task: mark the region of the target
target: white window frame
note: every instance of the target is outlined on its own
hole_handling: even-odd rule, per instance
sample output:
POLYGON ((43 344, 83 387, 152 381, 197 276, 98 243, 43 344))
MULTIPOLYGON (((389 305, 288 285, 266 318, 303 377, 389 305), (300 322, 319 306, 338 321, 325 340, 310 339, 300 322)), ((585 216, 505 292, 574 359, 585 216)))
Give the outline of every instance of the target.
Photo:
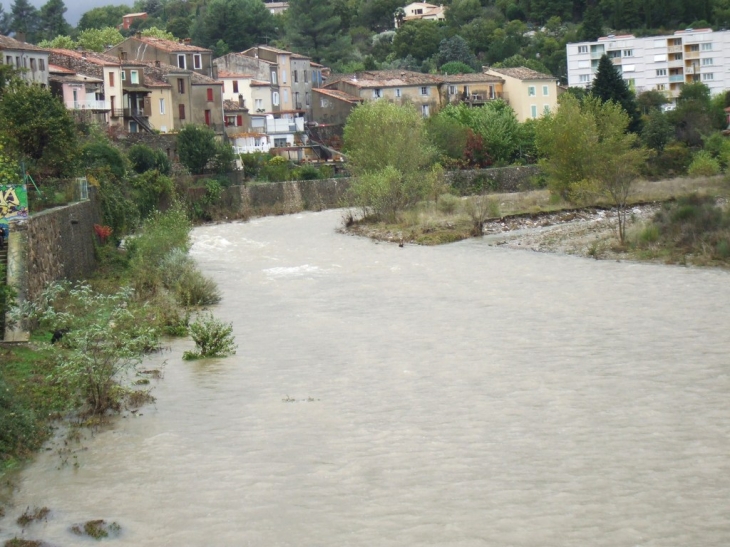
POLYGON ((656 76, 660 77, 668 75, 667 74, 667 70, 666 68, 662 68, 660 69, 656 69, 656 76))
POLYGON ((283 84, 287 84, 287 73, 285 69, 282 69, 281 74, 282 85, 283 84))
POLYGON ((383 96, 383 92, 382 88, 377 88, 373 89, 373 98, 375 99, 384 97, 383 96))
POLYGON ((703 58, 702 60, 701 58, 702 66, 711 66, 715 63, 714 62, 713 58, 703 58))
POLYGON ((395 93, 396 98, 400 98, 402 95, 401 88, 396 88, 395 93))
POLYGON ((587 54, 588 52, 588 46, 586 45, 581 45, 583 46, 578 46, 578 54, 587 54))
POLYGON ((272 70, 271 73, 271 83, 277 85, 278 85, 278 81, 277 74, 275 70, 272 70))
POLYGON ((139 84, 139 72, 136 70, 130 70, 130 83, 134 85, 135 84, 139 84))
POLYGON ((178 54, 177 56, 177 60, 178 68, 186 69, 186 55, 184 54, 178 54))
POLYGON ((430 108, 428 104, 423 104, 422 106, 421 104, 422 111, 422 115, 424 118, 430 116, 430 108))
POLYGON ((542 86, 543 96, 549 96, 549 87, 548 85, 544 85, 542 86))
POLYGON ((537 117, 537 105, 531 105, 530 108, 531 117, 532 119, 536 119, 537 117))
POLYGON ((536 86, 528 86, 528 95, 529 97, 533 97, 536 96, 536 86))
POLYGON ((121 70, 121 75, 120 80, 122 81, 126 81, 126 72, 125 70, 121 70))
POLYGON ((714 73, 703 73, 702 76, 702 80, 705 81, 714 81, 714 73))
POLYGON ((428 86, 421 86, 420 89, 420 95, 423 96, 428 96, 429 94, 428 90, 428 86))
POLYGON ((202 55, 200 54, 195 54, 193 55, 194 65, 194 69, 202 69, 202 55))
POLYGON ((163 115, 165 114, 165 100, 164 98, 160 98, 159 101, 160 114, 163 115))
POLYGON ((713 47, 711 46, 714 44, 710 43, 702 43, 701 46, 701 50, 704 51, 712 51, 713 47))
POLYGON ((622 50, 622 56, 625 57, 633 57, 633 49, 622 50))
POLYGON ((454 85, 449 85, 448 90, 449 95, 456 95, 456 86, 454 85))
POLYGON ((277 91, 273 91, 272 94, 272 102, 273 106, 279 106, 280 102, 279 94, 277 91))
POLYGON ((263 99, 254 99, 255 105, 255 109, 258 110, 263 110, 263 99))
POLYGON ((579 75, 579 82, 582 83, 586 83, 590 82, 590 75, 586 74, 583 74, 579 75))
POLYGON ((550 105, 548 104, 544 104, 543 113, 545 115, 546 115, 550 114, 550 105))

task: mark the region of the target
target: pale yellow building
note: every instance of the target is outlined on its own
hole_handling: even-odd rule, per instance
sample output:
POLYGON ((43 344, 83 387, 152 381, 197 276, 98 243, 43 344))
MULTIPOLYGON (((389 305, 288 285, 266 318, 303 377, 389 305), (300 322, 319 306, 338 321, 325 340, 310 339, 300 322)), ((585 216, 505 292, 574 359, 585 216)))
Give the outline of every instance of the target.
POLYGON ((486 68, 485 74, 501 78, 504 82, 503 87, 504 98, 514 110, 519 121, 523 122, 529 119, 536 119, 557 109, 558 90, 557 79, 553 76, 524 67, 516 68, 486 68))

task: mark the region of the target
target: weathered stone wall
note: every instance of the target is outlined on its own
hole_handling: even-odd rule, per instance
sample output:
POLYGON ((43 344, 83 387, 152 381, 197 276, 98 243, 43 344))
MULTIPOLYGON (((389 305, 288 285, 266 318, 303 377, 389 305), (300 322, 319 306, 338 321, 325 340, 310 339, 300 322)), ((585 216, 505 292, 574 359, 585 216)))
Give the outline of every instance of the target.
POLYGON ((47 283, 59 279, 79 279, 90 275, 94 270, 96 263, 94 248, 94 223, 101 223, 101 212, 98 202, 92 194, 92 199, 70 205, 47 210, 33 215, 27 222, 16 228, 26 232, 27 244, 24 256, 25 267, 26 297, 33 300, 40 294, 47 283))
POLYGON ((464 195, 480 192, 517 192, 535 189, 534 179, 540 175, 540 168, 534 164, 526 166, 513 166, 501 168, 470 170, 449 171, 445 173, 446 182, 458 191, 464 195))

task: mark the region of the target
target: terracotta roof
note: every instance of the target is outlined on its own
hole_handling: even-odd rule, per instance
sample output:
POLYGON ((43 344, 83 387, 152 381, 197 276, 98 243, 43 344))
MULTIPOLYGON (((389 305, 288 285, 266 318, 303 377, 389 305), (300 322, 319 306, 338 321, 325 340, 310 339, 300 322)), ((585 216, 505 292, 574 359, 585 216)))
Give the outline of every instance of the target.
POLYGON ((482 82, 501 82, 504 80, 497 76, 486 74, 457 74, 453 75, 444 75, 441 77, 444 83, 459 83, 482 82))
POLYGON ((232 72, 225 70, 218 70, 218 78, 240 78, 249 79, 253 76, 249 74, 238 73, 232 72))
POLYGON ((49 73, 60 74, 65 74, 72 75, 76 72, 70 69, 49 63, 48 68, 49 73))
POLYGON ((258 49, 262 49, 273 52, 279 54, 288 55, 299 58, 310 59, 307 56, 286 50, 281 49, 266 45, 258 45, 260 46, 255 46, 243 51, 242 53, 258 49))
POLYGON ((238 101, 228 100, 223 100, 223 107, 224 111, 247 111, 247 108, 240 105, 238 101))
POLYGON ((325 87, 329 87, 338 82, 344 81, 357 87, 364 88, 397 87, 416 85, 437 85, 443 81, 438 76, 410 71, 400 70, 384 70, 382 71, 364 71, 353 74, 341 75, 337 75, 329 79, 325 87))
POLYGON ((55 54, 78 59, 82 59, 90 63, 103 66, 121 66, 121 61, 117 58, 113 56, 95 52, 82 52, 74 50, 52 48, 48 50, 55 54))
POLYGON ((267 87, 271 86, 271 83, 269 82, 257 80, 252 80, 249 86, 265 87, 263 86, 267 87))
POLYGON ((329 96, 334 98, 340 100, 352 103, 360 103, 364 100, 358 97, 338 90, 330 89, 315 88, 313 91, 314 92, 329 96))
POLYGON ((551 75, 535 71, 526 67, 506 68, 496 68, 490 67, 489 70, 506 76, 522 80, 557 80, 557 78, 551 75))
POLYGON ((33 51, 46 51, 44 49, 29 43, 23 42, 7 36, 0 35, 0 49, 32 50, 33 51))
POLYGON ((211 52, 212 50, 196 46, 190 44, 177 42, 153 37, 147 37, 143 36, 137 37, 135 35, 134 39, 141 41, 159 49, 170 52, 211 52))
POLYGON ((145 74, 153 74, 159 81, 164 81, 164 76, 172 74, 189 74, 191 77, 191 82, 194 86, 195 84, 214 85, 222 85, 222 82, 221 82, 200 74, 189 69, 182 69, 175 66, 163 63, 156 63, 151 61, 140 63, 145 66, 145 74))
POLYGON ((135 13, 131 13, 123 15, 123 17, 137 17, 145 15, 147 15, 147 12, 139 12, 135 13))
POLYGON ((49 76, 49 80, 53 81, 73 83, 103 83, 103 80, 98 78, 76 74, 66 74, 52 73, 49 76))

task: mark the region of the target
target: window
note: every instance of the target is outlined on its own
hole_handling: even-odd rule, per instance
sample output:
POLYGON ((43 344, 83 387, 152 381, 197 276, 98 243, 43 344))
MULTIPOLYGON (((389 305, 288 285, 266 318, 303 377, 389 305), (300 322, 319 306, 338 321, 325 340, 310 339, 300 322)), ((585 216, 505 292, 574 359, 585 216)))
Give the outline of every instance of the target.
POLYGON ((178 54, 177 59, 179 69, 180 68, 185 69, 186 67, 186 62, 185 55, 183 54, 178 54))
POLYGON ((428 87, 426 86, 422 86, 420 89, 420 95, 425 96, 429 95, 428 94, 428 87))
POLYGON ((667 74, 667 69, 657 69, 656 72, 656 76, 666 76, 667 74))
POLYGON ((202 58, 201 54, 194 54, 193 58, 194 62, 194 69, 201 69, 202 67, 202 58))
POLYGON ((543 96, 548 96, 549 94, 549 86, 543 84, 542 89, 543 96))
POLYGON ((121 74, 121 81, 126 81, 126 71, 124 70, 122 70, 120 74, 121 74))
POLYGON ((698 52, 699 50, 699 44, 693 44, 689 46, 689 51, 692 52, 698 52))
POLYGON ((305 92, 305 104, 308 108, 310 105, 310 94, 309 92, 305 92))
POLYGON ((274 146, 278 148, 281 147, 286 147, 288 143, 286 138, 275 138, 274 141, 274 146))
POLYGON ((263 110, 263 100, 261 99, 255 99, 255 108, 257 111, 262 110, 263 110))
POLYGON ((399 98, 403 95, 401 95, 401 90, 400 88, 396 88, 395 93, 395 95, 398 99, 399 98))
POLYGON ((550 105, 546 104, 544 105, 543 114, 548 115, 550 112, 550 105))
POLYGON ((272 69, 271 74, 271 83, 274 84, 278 84, 277 75, 276 71, 272 69))
POLYGON ((284 89, 283 92, 283 101, 285 104, 289 102, 289 93, 288 89, 284 89))
POLYGON ((115 84, 114 72, 110 72, 109 75, 109 85, 113 87, 115 84))
POLYGON ((287 75, 286 70, 283 70, 282 68, 281 75, 282 83, 285 84, 287 83, 287 75))
POLYGON ((20 56, 16 56, 16 67, 19 68, 21 67, 21 60, 20 56))
POLYGON ((234 116, 226 116, 225 119, 225 125, 228 126, 235 126, 236 124, 236 117, 234 116))
POLYGON ((584 83, 586 83, 590 81, 590 75, 584 74, 580 75, 579 76, 579 82, 584 83))
POLYGON ((205 124, 209 126, 211 125, 211 110, 207 110, 207 108, 204 112, 205 120, 205 124))
POLYGON ((712 73, 703 73, 702 76, 702 80, 705 81, 714 80, 714 74, 712 73))
POLYGON ((383 96, 382 93, 382 89, 378 88, 373 90, 373 98, 380 98, 383 96))
POLYGON ((272 93, 272 102, 274 106, 279 106, 280 102, 279 97, 279 93, 275 91, 273 92, 272 93))
POLYGON ((295 107, 295 108, 299 109, 301 107, 300 98, 300 91, 299 93, 298 91, 294 93, 295 107))
POLYGON ((422 116, 424 117, 428 117, 430 112, 429 105, 425 104, 427 105, 422 105, 422 116))
POLYGON ((532 119, 537 118, 537 105, 531 105, 531 117, 534 118, 532 119))
POLYGON ((180 94, 184 94, 185 92, 185 80, 181 78, 177 78, 177 85, 178 93, 180 94))
POLYGON ((210 102, 214 100, 213 95, 213 89, 211 88, 207 88, 207 101, 209 101, 210 102))
POLYGON ((138 71, 134 70, 130 71, 130 76, 131 84, 139 84, 139 75, 138 71))
POLYGON ((529 86, 528 89, 528 96, 536 96, 536 87, 534 86, 529 86))
POLYGON ((41 71, 45 71, 46 70, 45 65, 45 60, 43 59, 39 59, 39 67, 41 71))
POLYGON ((320 106, 323 108, 329 108, 329 101, 325 98, 321 98, 320 102, 320 106))
POLYGON ((656 86, 656 90, 662 91, 666 89, 666 84, 657 84, 656 86))
POLYGON ((185 118, 185 105, 183 104, 179 104, 179 118, 180 120, 184 120, 185 118))
POLYGON ((670 61, 678 61, 683 59, 683 54, 681 53, 675 53, 670 56, 670 61))
POLYGON ((232 83, 232 89, 233 93, 238 93, 239 91, 238 81, 235 81, 235 79, 232 83))
POLYGON ((654 62, 666 62, 667 60, 667 55, 663 54, 659 55, 655 55, 654 58, 654 62))
POLYGON ((301 71, 303 72, 304 83, 308 83, 308 71, 306 70, 301 71))
POLYGON ((702 61, 702 66, 708 66, 713 65, 713 59, 711 58, 703 58, 702 61))
POLYGON ((298 70, 293 70, 293 74, 292 72, 293 77, 293 81, 294 83, 298 83, 298 70))
POLYGON ((712 43, 702 43, 701 46, 702 51, 711 51, 712 49, 712 43))
POLYGON ((632 57, 633 55, 633 50, 631 49, 627 49, 629 50, 623 50, 623 57, 632 57))
POLYGON ((5 64, 8 65, 12 65, 13 62, 12 57, 13 56, 6 56, 6 60, 5 64))
POLYGON ((455 95, 456 93, 456 86, 452 85, 449 85, 448 90, 449 95, 455 95))
POLYGON ((160 114, 163 115, 165 114, 165 100, 164 98, 160 98, 159 101, 160 114))
POLYGON ((581 54, 588 53, 588 46, 586 45, 582 45, 584 46, 578 46, 578 53, 581 54))

